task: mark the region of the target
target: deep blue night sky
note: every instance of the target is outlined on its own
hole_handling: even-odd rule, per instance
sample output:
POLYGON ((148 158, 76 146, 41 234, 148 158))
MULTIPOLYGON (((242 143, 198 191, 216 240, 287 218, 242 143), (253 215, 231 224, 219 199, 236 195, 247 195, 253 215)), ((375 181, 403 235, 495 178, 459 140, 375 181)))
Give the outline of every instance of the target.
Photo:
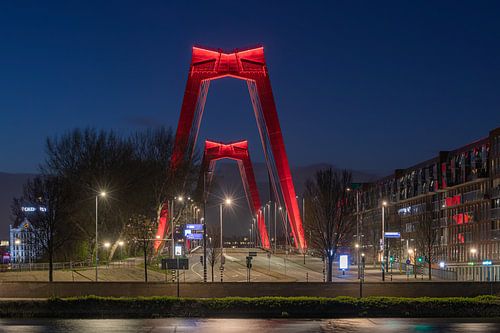
MULTIPOLYGON (((43 159, 45 138, 79 127, 113 128, 124 134, 137 129, 161 124, 176 127, 190 59, 190 46, 201 45, 229 49, 264 45, 278 110, 291 165, 325 162, 355 169, 385 171, 408 166, 433 156, 440 150, 451 149, 486 136, 489 130, 500 125, 500 1, 469 1, 319 2, 237 1, 196 3, 192 1, 177 1, 181 5, 172 5, 167 1, 1 1, 0 7, 0 172, 34 172, 43 159)), ((207 101, 200 139, 236 140, 248 137, 256 161, 262 160, 255 122, 245 83, 225 78, 213 83, 207 101)))

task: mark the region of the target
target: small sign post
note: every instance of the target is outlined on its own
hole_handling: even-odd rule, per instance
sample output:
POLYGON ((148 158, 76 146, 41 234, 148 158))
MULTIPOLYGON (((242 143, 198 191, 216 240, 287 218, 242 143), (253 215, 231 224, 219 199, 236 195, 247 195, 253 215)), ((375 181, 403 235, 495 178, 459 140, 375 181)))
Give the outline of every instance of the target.
POLYGON ((347 255, 340 255, 339 258, 339 269, 342 270, 342 275, 345 275, 345 271, 348 270, 349 266, 349 256, 347 255))
POLYGON ((162 259, 161 262, 161 269, 167 270, 168 269, 173 270, 176 272, 177 284, 177 297, 181 296, 180 295, 180 287, 179 270, 188 270, 189 268, 189 260, 186 258, 177 258, 173 259, 162 259))

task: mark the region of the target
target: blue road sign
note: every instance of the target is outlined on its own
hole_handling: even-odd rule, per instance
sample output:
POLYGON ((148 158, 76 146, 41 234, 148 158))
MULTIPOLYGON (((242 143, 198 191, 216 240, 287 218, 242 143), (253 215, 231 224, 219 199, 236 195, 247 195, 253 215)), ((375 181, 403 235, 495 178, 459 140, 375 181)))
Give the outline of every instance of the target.
POLYGON ((199 233, 193 233, 189 234, 186 234, 186 239, 191 240, 202 240, 203 238, 203 234, 199 233))
POLYGON ((384 234, 385 238, 399 238, 401 237, 400 232, 385 232, 384 234))
POLYGON ((185 229, 189 230, 202 231, 203 229, 203 224, 186 224, 186 225, 185 229))

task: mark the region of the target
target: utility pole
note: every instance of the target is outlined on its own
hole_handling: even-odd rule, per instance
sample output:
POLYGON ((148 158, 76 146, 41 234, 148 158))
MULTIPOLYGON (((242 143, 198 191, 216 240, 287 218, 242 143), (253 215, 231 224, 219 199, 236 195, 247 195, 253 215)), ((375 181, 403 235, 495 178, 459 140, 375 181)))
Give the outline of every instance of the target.
POLYGON ((174 253, 175 255, 175 250, 174 231, 174 204, 175 200, 171 200, 171 211, 170 209, 171 215, 171 239, 172 243, 171 252, 171 258, 173 259, 175 258, 174 253))
POLYGON ((203 218, 203 282, 207 283, 207 244, 206 240, 207 236, 206 219, 206 211, 208 192, 207 194, 206 181, 207 173, 205 172, 203 176, 204 186, 204 197, 203 218))
MULTIPOLYGON (((302 222, 304 226, 305 224, 305 198, 303 195, 302 200, 302 222)), ((305 266, 306 262, 306 250, 304 247, 303 252, 303 263, 305 266)))
POLYGON ((384 268, 385 262, 385 206, 387 205, 386 201, 383 201, 382 204, 382 227, 381 225, 382 232, 381 236, 382 236, 381 240, 382 250, 381 267, 382 265, 382 281, 385 281, 385 266, 384 268))
POLYGON ((275 200, 274 205, 274 252, 276 255, 277 245, 277 231, 276 227, 277 223, 277 214, 276 209, 277 203, 275 200))
POLYGON ((359 249, 361 245, 360 240, 359 218, 359 192, 357 189, 356 194, 356 227, 357 247, 356 245, 357 253, 357 260, 356 258, 358 269, 358 279, 360 279, 360 262, 359 249))
POLYGON ((96 222, 95 225, 95 239, 96 237, 95 246, 95 259, 96 263, 95 270, 95 281, 98 282, 98 265, 99 261, 98 252, 99 248, 98 243, 98 196, 96 196, 95 207, 96 222))

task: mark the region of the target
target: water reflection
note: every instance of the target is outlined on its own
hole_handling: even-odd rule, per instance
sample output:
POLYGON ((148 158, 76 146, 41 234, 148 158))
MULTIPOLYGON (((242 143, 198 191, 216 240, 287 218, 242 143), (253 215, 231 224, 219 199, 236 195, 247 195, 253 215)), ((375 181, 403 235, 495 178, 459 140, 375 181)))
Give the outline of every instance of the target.
POLYGON ((305 332, 367 332, 371 333, 386 332, 452 332, 456 333, 465 332, 469 333, 480 332, 500 332, 500 321, 493 319, 395 319, 391 318, 361 319, 304 320, 280 319, 200 319, 168 318, 166 319, 30 319, 0 319, 0 333, 7 333, 46 333, 75 332, 79 333, 140 332, 197 332, 218 333, 241 332, 257 333, 274 332, 300 333, 305 332))

